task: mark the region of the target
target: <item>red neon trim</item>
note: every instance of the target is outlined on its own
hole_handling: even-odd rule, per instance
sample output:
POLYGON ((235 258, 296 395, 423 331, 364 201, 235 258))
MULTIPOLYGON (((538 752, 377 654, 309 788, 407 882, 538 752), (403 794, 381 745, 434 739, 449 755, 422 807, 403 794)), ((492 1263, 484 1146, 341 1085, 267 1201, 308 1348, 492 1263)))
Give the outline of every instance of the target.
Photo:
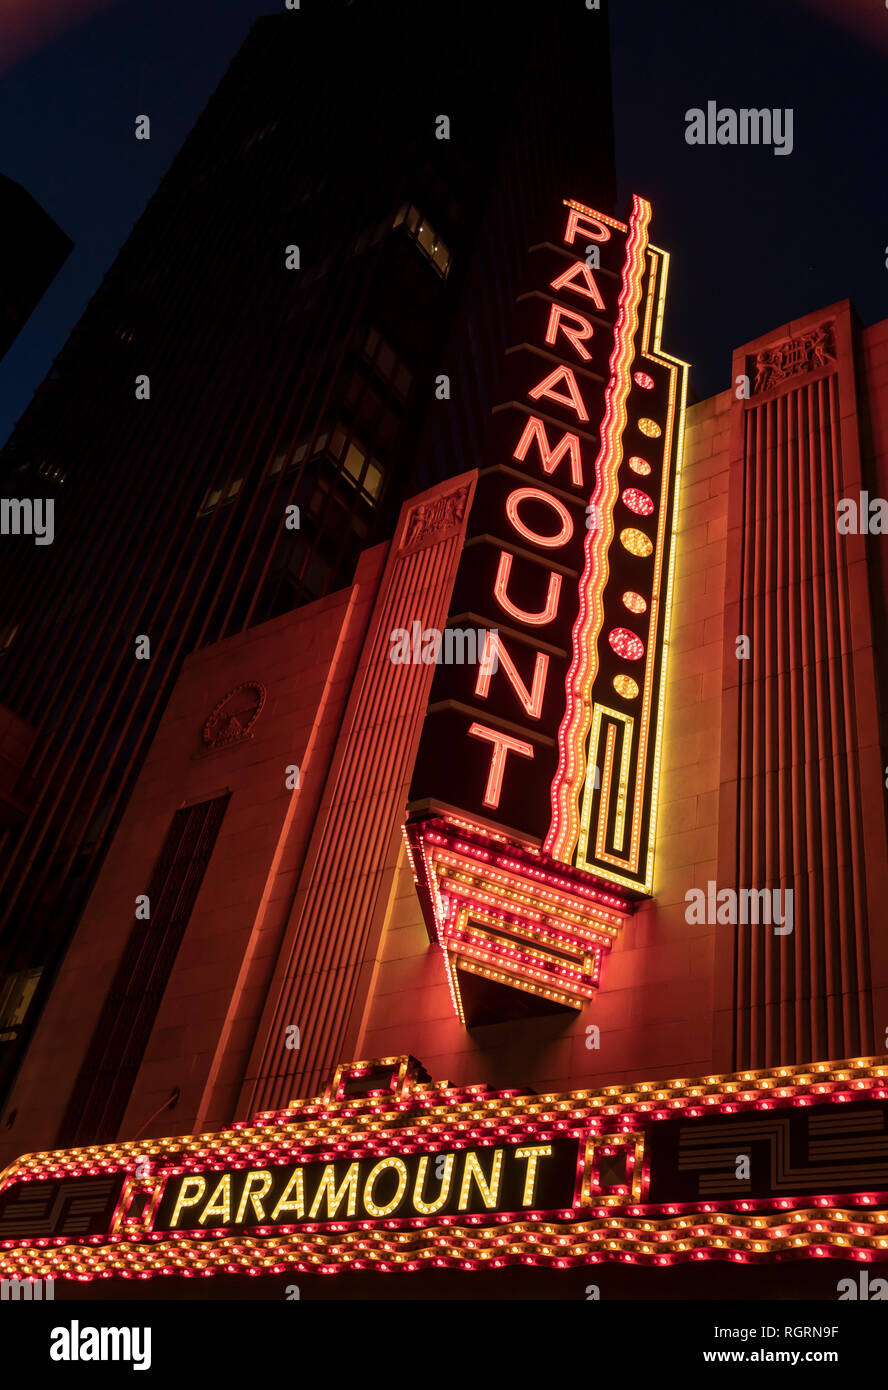
POLYGON ((537 400, 546 397, 565 407, 574 410, 580 421, 586 422, 589 418, 572 369, 562 365, 553 370, 549 375, 527 393, 531 398, 537 400), (567 396, 557 392, 552 388, 560 380, 564 380, 567 387, 567 396))
POLYGON ((582 487, 583 483, 579 438, 574 433, 566 432, 554 448, 550 447, 547 432, 544 422, 536 416, 530 416, 520 439, 513 453, 513 457, 523 462, 532 443, 536 443, 540 456, 540 461, 546 474, 551 474, 563 458, 565 453, 569 451, 571 470, 571 479, 575 486, 582 487))
POLYGON ((542 626, 552 621, 556 615, 559 603, 562 579, 561 575, 553 571, 549 572, 545 605, 543 609, 536 613, 531 613, 519 608, 511 601, 506 592, 511 572, 513 556, 510 552, 501 551, 494 587, 494 596, 505 612, 515 619, 530 626, 542 626))
POLYGON ((592 241, 605 242, 610 239, 611 233, 608 227, 598 219, 571 207, 569 210, 564 240, 572 246, 578 230, 592 241))
POLYGON ((521 537, 536 545, 552 549, 561 547, 572 537, 574 527, 573 520, 565 505, 557 499, 537 488, 527 487, 514 490, 506 500, 506 514, 510 522, 521 537), (551 507, 561 519, 561 530, 554 536, 542 536, 530 530, 518 515, 518 504, 528 498, 533 498, 551 507))
POLYGON ((514 752, 523 757, 533 758, 534 750, 531 744, 474 722, 468 730, 470 736, 489 741, 494 747, 483 804, 492 808, 498 807, 501 794, 507 753, 514 752))
POLYGON ((603 311, 605 307, 604 301, 595 282, 590 269, 584 261, 577 261, 570 266, 559 276, 549 284, 553 290, 568 289, 587 298, 592 299, 598 309, 603 311), (577 275, 582 279, 584 287, 576 283, 577 275))
POLYGON ((591 339, 594 331, 591 323, 583 316, 557 303, 552 303, 544 341, 554 346, 559 328, 582 360, 590 360, 591 355, 583 342, 591 339), (580 327, 571 327, 561 322, 567 317, 580 327))
POLYGON ((522 706, 529 717, 538 719, 541 714, 549 662, 548 654, 538 651, 535 660, 532 688, 528 691, 500 636, 494 639, 490 631, 485 631, 484 648, 475 687, 475 694, 483 698, 488 698, 493 673, 490 652, 495 650, 499 666, 506 675, 522 706))
POLYGON ((580 610, 573 632, 573 657, 566 681, 567 698, 566 711, 559 730, 559 763, 551 789, 552 819, 543 848, 554 857, 568 862, 573 856, 579 831, 578 799, 585 776, 585 746, 592 715, 589 693, 598 668, 597 645, 603 619, 602 595, 607 575, 607 554, 613 534, 613 509, 618 490, 617 475, 626 420, 631 368, 651 210, 649 202, 634 195, 627 240, 613 350, 611 356, 600 449, 595 468, 596 486, 591 503, 602 523, 596 531, 588 530, 585 541, 585 566, 580 587, 580 610))

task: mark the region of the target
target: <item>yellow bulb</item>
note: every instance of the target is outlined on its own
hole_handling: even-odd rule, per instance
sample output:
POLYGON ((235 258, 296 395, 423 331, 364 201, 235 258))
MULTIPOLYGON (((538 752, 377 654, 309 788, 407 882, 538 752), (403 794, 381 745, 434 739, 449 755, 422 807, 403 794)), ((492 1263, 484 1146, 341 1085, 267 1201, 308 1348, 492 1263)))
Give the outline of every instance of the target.
POLYGON ((616 692, 625 699, 633 699, 637 697, 639 693, 639 688, 637 683, 629 676, 622 674, 618 674, 613 681, 613 685, 616 692))
POLYGON ((626 528, 620 532, 620 543, 632 554, 639 557, 647 557, 653 552, 653 545, 649 538, 636 528, 626 528))

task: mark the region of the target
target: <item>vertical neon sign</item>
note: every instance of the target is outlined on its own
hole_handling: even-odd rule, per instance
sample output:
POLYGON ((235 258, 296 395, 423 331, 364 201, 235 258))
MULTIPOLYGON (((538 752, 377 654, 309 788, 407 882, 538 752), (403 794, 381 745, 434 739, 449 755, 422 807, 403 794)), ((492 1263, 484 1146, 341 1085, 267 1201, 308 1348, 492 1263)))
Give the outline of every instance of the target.
POLYGON ((479 474, 448 621, 495 629, 499 635, 497 668, 438 667, 409 795, 411 823, 442 816, 557 863, 639 895, 650 893, 673 563, 672 545, 686 389, 686 365, 662 351, 660 341, 669 257, 649 243, 651 204, 635 195, 627 224, 568 199, 560 240, 532 248, 535 288, 518 298, 515 313, 517 339, 507 350, 501 403, 496 407, 479 474))

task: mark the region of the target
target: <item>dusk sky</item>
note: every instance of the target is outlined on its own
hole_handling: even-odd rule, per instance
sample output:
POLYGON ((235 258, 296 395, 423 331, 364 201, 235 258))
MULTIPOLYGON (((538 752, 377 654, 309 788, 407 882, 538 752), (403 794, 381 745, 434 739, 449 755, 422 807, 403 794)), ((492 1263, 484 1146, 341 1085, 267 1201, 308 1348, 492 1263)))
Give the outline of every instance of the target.
MULTIPOLYGON (((655 241, 673 254, 666 342, 692 364, 691 386, 700 398, 729 386, 731 348, 790 319, 850 296, 865 325, 888 316, 888 191, 884 177, 885 90, 888 65, 888 10, 862 0, 835 5, 773 0, 730 6, 703 0, 610 0, 619 203, 616 213, 622 215, 634 190, 653 201, 655 241), (723 107, 793 109, 793 152, 781 156, 769 147, 696 146, 685 143, 686 111, 713 100, 723 107)), ((43 0, 8 7, 0 21, 2 172, 24 185, 73 239, 76 247, 0 367, 0 442, 6 439, 234 55, 254 18, 277 7, 263 0, 157 0, 150 7, 127 0, 43 0), (152 140, 134 139, 134 118, 145 112, 152 118, 152 140)), ((557 32, 541 62, 557 62, 557 32)), ((600 18, 589 13, 590 45, 600 18)))

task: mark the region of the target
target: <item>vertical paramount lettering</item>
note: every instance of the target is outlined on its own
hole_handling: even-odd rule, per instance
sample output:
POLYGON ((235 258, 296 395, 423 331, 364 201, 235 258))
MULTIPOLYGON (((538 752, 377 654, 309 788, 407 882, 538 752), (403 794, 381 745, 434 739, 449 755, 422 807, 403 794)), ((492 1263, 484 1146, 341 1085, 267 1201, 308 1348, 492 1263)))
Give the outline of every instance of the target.
POLYGON ((477 614, 497 630, 497 669, 482 661, 474 673, 436 671, 410 789, 406 831, 426 928, 445 953, 451 999, 460 1021, 468 1026, 536 1010, 581 1009, 594 998, 608 951, 631 913, 630 897, 651 895, 674 557, 673 538, 688 368, 660 347, 669 257, 650 242, 651 204, 634 195, 627 223, 566 199, 557 234, 530 250, 535 287, 517 300, 519 330, 509 347, 505 387, 481 458, 448 620, 477 614), (608 896, 608 921, 587 901, 587 873, 608 896), (554 903, 541 886, 548 880, 567 896, 554 903), (539 856, 533 872, 520 859, 527 851, 539 856), (492 867, 501 852, 506 879, 492 867))

